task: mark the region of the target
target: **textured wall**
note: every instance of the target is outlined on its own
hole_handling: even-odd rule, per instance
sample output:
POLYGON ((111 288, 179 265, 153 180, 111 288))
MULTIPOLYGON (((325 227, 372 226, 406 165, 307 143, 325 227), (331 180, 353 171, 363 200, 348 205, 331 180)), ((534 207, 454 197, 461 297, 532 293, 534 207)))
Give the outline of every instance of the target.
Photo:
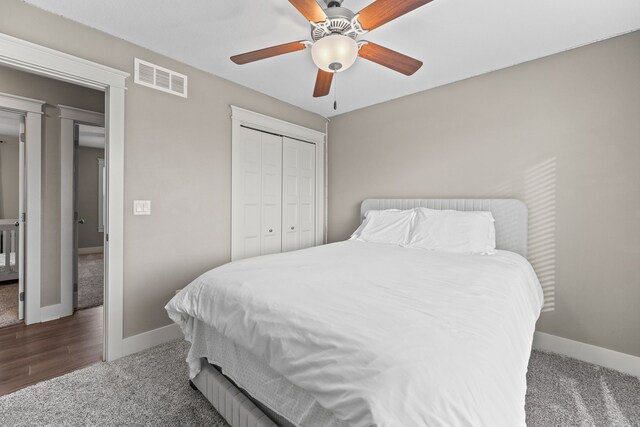
POLYGON ((329 240, 344 240, 357 226, 360 201, 370 197, 518 197, 527 202, 530 210, 530 255, 544 283, 556 282, 555 311, 542 314, 538 330, 638 356, 640 355, 640 169, 640 31, 332 118, 329 133, 329 240))
POLYGON ((0 31, 10 35, 132 73, 135 56, 189 76, 189 98, 185 99, 134 84, 131 78, 127 81, 125 139, 125 210, 124 333, 125 337, 160 327, 170 323, 163 308, 176 289, 183 287, 201 273, 230 260, 231 162, 231 135, 230 104, 256 111, 321 131, 325 130, 325 120, 319 116, 108 35, 30 6, 18 0, 3 0, 0 4, 0 31), (132 212, 132 199, 152 199, 152 216, 134 216, 132 212))

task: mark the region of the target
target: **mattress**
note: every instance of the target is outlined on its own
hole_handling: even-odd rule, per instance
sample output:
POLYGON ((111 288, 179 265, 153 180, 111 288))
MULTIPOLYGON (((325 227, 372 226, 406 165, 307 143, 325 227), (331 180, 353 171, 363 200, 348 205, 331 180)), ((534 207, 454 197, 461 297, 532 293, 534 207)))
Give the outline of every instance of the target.
POLYGON ((192 345, 187 358, 189 362, 190 375, 193 379, 202 368, 202 363, 207 363, 219 367, 222 373, 242 389, 260 405, 265 407, 270 416, 281 425, 298 425, 320 427, 346 427, 347 424, 335 418, 332 413, 320 406, 315 398, 304 390, 296 386, 279 374, 258 358, 223 335, 214 328, 199 320, 193 318, 191 328, 192 334, 188 337, 192 345))
MULTIPOLYGON (((199 331, 201 323, 208 325, 296 387, 294 392, 314 399, 273 402, 268 405, 289 405, 299 416, 316 403, 331 413, 335 418, 353 426, 403 427, 484 425, 512 427, 525 425, 526 373, 536 321, 543 303, 541 288, 530 264, 520 255, 502 250, 491 256, 455 254, 356 241, 347 241, 303 250, 236 261, 207 272, 178 293, 166 307, 171 318, 178 324, 194 347, 205 345, 189 357, 193 377, 198 368, 193 362, 217 346, 206 336, 213 331, 199 331)), ((278 387, 287 387, 278 377, 269 376, 258 379, 258 383, 273 382, 278 387)), ((226 373, 243 387, 250 388, 229 365, 226 373)), ((228 359, 238 359, 243 356, 235 353, 228 359)))

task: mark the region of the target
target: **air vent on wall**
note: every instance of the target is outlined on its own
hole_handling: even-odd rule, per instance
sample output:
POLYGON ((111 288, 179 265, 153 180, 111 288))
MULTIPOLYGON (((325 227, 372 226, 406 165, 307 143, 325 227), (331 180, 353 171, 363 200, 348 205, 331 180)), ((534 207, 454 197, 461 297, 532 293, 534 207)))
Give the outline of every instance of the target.
POLYGON ((187 98, 187 76, 156 65, 139 59, 135 57, 134 68, 134 82, 138 84, 150 87, 162 91, 187 98))

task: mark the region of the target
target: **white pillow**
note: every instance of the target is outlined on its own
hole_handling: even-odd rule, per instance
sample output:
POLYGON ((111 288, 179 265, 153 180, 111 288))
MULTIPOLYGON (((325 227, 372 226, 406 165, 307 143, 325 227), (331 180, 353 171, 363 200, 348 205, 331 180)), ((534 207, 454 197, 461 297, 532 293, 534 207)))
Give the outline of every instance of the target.
POLYGON ((417 208, 415 218, 407 246, 432 250, 460 253, 490 254, 495 252, 495 230, 494 219, 491 212, 479 211, 434 210, 426 208, 417 208))
POLYGON ((406 245, 408 242, 415 213, 415 209, 405 210, 388 209, 390 210, 373 210, 365 212, 365 219, 358 229, 357 229, 350 238, 367 242, 382 243, 401 245, 406 245))

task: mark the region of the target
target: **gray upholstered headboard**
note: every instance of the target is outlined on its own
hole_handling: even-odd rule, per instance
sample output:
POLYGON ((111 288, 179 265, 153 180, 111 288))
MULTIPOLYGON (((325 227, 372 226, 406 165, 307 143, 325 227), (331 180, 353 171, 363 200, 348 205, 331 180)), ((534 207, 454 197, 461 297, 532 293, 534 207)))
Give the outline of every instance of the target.
POLYGON ((528 215, 527 207, 523 202, 515 199, 365 199, 361 205, 361 220, 367 210, 396 209, 409 209, 417 207, 424 207, 441 210, 480 211, 491 211, 495 219, 496 237, 496 249, 511 251, 527 257, 527 249, 528 215))

